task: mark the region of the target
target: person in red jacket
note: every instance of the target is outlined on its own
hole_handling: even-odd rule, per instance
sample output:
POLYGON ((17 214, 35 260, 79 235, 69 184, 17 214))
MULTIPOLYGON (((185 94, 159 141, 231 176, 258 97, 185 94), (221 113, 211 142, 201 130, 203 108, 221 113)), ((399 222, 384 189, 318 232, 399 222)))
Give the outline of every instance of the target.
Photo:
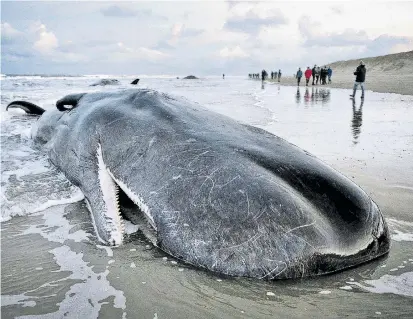
POLYGON ((306 72, 305 70, 306 85, 307 87, 309 82, 309 81, 312 75, 312 71, 308 66, 306 72))

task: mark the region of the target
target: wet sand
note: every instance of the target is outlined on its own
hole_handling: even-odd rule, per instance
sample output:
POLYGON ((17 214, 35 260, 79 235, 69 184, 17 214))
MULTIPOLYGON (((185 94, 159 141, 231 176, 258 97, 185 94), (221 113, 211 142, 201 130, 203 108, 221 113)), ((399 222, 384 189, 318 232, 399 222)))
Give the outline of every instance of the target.
POLYGON ((93 317, 106 318, 304 318, 312 317, 335 318, 371 318, 390 317, 409 318, 413 310, 412 297, 399 295, 408 290, 409 282, 395 290, 398 294, 386 293, 366 293, 365 279, 384 277, 390 272, 393 277, 413 270, 413 254, 410 246, 394 240, 390 255, 373 262, 329 276, 292 281, 266 282, 243 278, 224 278, 186 265, 174 260, 148 243, 141 236, 136 236, 122 247, 105 249, 96 247, 97 243, 94 237, 86 208, 81 204, 72 204, 64 208, 56 207, 45 211, 37 216, 22 217, 2 225, 2 244, 5 249, 3 257, 2 286, 2 298, 8 300, 7 295, 13 295, 12 301, 20 300, 19 304, 2 306, 2 318, 30 315, 40 315, 44 318, 89 318, 93 317), (66 239, 62 244, 50 239, 54 233, 58 234, 61 230, 48 224, 51 215, 68 219, 72 233, 81 230, 88 231, 89 240, 75 241, 66 239), (66 258, 68 263, 78 260, 81 270, 62 267, 66 258), (39 234, 32 233, 40 228, 39 234), (33 228, 28 231, 28 224, 33 228))
MULTIPOLYGON (((406 95, 413 95, 413 75, 395 75, 382 73, 384 74, 367 74, 365 85, 366 89, 382 93, 394 93, 406 95)), ((340 88, 347 89, 352 89, 354 84, 355 76, 349 76, 337 75, 333 73, 332 79, 332 83, 325 85, 318 85, 318 87, 340 88)), ((280 83, 282 85, 293 86, 297 86, 297 80, 292 76, 282 76, 280 83)), ((305 87, 305 78, 303 77, 300 83, 300 87, 305 87)), ((312 86, 312 76, 310 79, 309 86, 312 86)), ((278 82, 278 81, 269 79, 268 82, 278 82)))
MULTIPOLYGON (((389 224, 392 235, 392 246, 388 256, 336 274, 303 280, 267 282, 244 278, 226 278, 183 264, 160 251, 139 234, 132 236, 124 246, 113 248, 100 246, 96 239, 88 212, 83 201, 49 208, 28 216, 16 217, 1 224, 2 248, 2 271, 1 275, 2 301, 2 318, 39 315, 43 318, 211 318, 410 318, 413 310, 413 175, 413 96, 385 95, 369 92, 363 104, 357 98, 353 106, 346 90, 323 88, 308 89, 267 84, 261 91, 260 83, 247 81, 256 85, 255 104, 234 106, 229 94, 228 103, 212 99, 208 107, 222 113, 266 129, 309 151, 362 186, 378 204, 389 224)), ((195 99, 198 94, 195 88, 192 93, 185 91, 188 97, 195 99)), ((234 94, 241 94, 243 88, 234 88, 234 94)), ((212 86, 209 94, 215 94, 212 86)))

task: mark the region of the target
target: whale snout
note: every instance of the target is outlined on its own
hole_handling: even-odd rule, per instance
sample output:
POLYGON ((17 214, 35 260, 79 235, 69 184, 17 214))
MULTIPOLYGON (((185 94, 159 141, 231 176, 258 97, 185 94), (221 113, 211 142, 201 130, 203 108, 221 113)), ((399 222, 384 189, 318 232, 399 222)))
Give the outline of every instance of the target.
POLYGON ((375 253, 376 257, 381 256, 389 252, 390 248, 390 235, 388 226, 386 222, 377 205, 373 201, 372 210, 373 210, 372 215, 377 216, 377 220, 375 225, 373 225, 372 234, 375 244, 375 253))

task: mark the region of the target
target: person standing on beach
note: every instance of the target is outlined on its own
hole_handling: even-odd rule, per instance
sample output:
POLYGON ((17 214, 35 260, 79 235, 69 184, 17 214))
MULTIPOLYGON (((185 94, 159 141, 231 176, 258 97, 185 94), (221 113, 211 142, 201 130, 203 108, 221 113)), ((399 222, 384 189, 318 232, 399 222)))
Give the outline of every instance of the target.
POLYGON ((264 69, 263 69, 261 73, 262 80, 263 82, 266 78, 268 74, 267 73, 264 69))
POLYGON ((278 82, 280 82, 281 76, 281 71, 279 68, 278 75, 278 82))
POLYGON ((318 85, 319 80, 321 71, 320 67, 316 67, 316 85, 318 85))
POLYGON ((331 82, 332 70, 329 65, 327 72, 328 76, 328 82, 330 85, 331 82))
POLYGON ((307 66, 307 70, 305 71, 306 85, 307 87, 308 85, 308 84, 312 75, 312 71, 309 66, 308 68, 307 66))
POLYGON ((352 98, 355 98, 357 88, 360 84, 362 92, 361 98, 363 99, 364 97, 364 85, 366 74, 366 68, 363 61, 360 61, 360 65, 359 65, 354 73, 355 76, 356 74, 356 78, 353 89, 353 94, 349 96, 352 98))
POLYGON ((312 76, 313 80, 312 85, 314 85, 314 83, 316 75, 316 66, 315 64, 312 70, 312 76))
POLYGON ((322 85, 325 85, 326 84, 327 72, 327 68, 325 65, 321 70, 321 81, 320 81, 322 85))
POLYGON ((225 74, 223 74, 223 79, 225 79, 225 74))
POLYGON ((303 74, 301 70, 301 68, 299 68, 296 74, 297 81, 297 85, 299 86, 301 78, 303 74))

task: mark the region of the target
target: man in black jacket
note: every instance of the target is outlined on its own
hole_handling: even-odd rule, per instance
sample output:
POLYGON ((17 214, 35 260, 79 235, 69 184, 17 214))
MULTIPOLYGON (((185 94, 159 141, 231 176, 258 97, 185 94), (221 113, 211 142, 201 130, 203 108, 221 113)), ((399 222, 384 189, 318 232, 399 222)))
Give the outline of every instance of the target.
POLYGON ((261 73, 262 81, 263 81, 267 78, 268 74, 264 69, 263 69, 261 73))
POLYGON ((355 76, 356 74, 356 78, 353 89, 353 94, 349 96, 352 98, 355 98, 356 91, 359 84, 361 87, 362 93, 361 98, 364 98, 364 85, 366 73, 366 68, 363 62, 364 61, 360 61, 360 65, 359 65, 354 73, 355 76))
POLYGON ((316 74, 316 66, 315 64, 312 70, 312 78, 313 80, 312 85, 314 85, 315 78, 316 74))

